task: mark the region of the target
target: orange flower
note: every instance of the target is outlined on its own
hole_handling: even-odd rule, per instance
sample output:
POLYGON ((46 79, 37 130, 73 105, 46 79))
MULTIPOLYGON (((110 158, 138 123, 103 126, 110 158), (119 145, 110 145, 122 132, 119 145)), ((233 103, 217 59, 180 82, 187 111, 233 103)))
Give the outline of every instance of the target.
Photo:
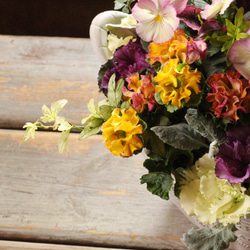
POLYGON ((184 100, 186 104, 190 100, 192 92, 198 95, 200 92, 200 87, 199 83, 201 78, 201 74, 195 69, 193 72, 189 71, 189 65, 185 65, 179 72, 177 68, 178 64, 178 59, 170 59, 169 62, 164 65, 163 69, 159 71, 154 79, 158 84, 155 88, 157 93, 159 91, 162 102, 167 105, 171 104, 177 107, 181 107, 181 101, 184 100))
POLYGON ((150 43, 149 48, 148 58, 150 59, 150 64, 152 64, 158 61, 162 64, 166 62, 170 59, 177 58, 181 60, 182 62, 186 62, 187 57, 186 55, 187 45, 189 41, 185 34, 186 33, 182 30, 176 30, 172 39, 164 43, 153 43, 155 42, 150 43))
POLYGON ((112 115, 109 120, 104 123, 102 127, 103 131, 103 142, 107 143, 105 145, 114 155, 118 156, 119 155, 123 157, 128 157, 132 156, 135 150, 140 150, 143 146, 141 139, 136 135, 142 134, 143 128, 141 124, 138 125, 139 119, 136 115, 136 111, 132 109, 128 109, 128 110, 116 108, 112 113, 112 115))
POLYGON ((208 102, 212 102, 211 110, 213 111, 217 118, 221 117, 226 118, 232 121, 237 121, 239 118, 237 114, 238 110, 241 110, 246 113, 250 113, 250 86, 249 82, 238 73, 234 70, 228 70, 225 75, 221 73, 213 74, 208 80, 209 85, 211 89, 212 93, 209 93, 206 99, 208 102))
POLYGON ((152 111, 156 104, 156 102, 154 96, 155 92, 155 88, 153 84, 152 85, 153 76, 151 75, 141 75, 141 80, 138 72, 126 78, 126 80, 128 83, 128 87, 123 86, 123 99, 129 101, 131 106, 132 107, 139 113, 141 113, 145 108, 147 104, 148 107, 148 111, 152 111))

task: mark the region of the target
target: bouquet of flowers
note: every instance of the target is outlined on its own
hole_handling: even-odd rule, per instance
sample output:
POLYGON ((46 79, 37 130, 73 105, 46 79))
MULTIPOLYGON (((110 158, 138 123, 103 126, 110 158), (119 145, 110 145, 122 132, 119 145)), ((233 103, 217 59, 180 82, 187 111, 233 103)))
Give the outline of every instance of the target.
POLYGON ((201 229, 191 229, 182 239, 189 249, 223 249, 228 247, 230 241, 236 241, 235 226, 250 210, 250 25, 250 4, 243 0, 115 0, 115 10, 111 15, 104 12, 106 23, 98 28, 97 18, 90 32, 94 32, 94 26, 104 33, 101 38, 103 43, 101 51, 104 62, 99 71, 98 80, 99 89, 105 96, 104 100, 95 105, 92 99, 88 105, 90 116, 82 120, 82 126, 75 126, 58 114, 68 100, 60 100, 53 103, 50 108, 44 105, 42 109, 44 115, 34 123, 26 123, 25 140, 33 136, 37 128, 58 130, 62 132, 59 143, 60 153, 68 146, 68 137, 72 129, 80 130, 79 140, 101 132, 105 145, 115 156, 130 157, 143 151, 148 155, 143 165, 149 172, 141 177, 141 183, 146 183, 148 190, 164 199, 169 199, 169 190, 174 190, 175 196, 179 198, 183 209, 189 216, 195 215, 202 224, 212 225, 201 229))

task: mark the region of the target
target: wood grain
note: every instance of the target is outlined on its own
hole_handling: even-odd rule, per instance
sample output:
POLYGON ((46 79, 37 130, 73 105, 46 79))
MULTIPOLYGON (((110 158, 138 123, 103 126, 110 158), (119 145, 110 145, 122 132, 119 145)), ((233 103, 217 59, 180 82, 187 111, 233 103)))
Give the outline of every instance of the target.
POLYGON ((111 248, 106 248, 90 247, 67 245, 52 244, 32 243, 28 242, 2 241, 0 239, 0 249, 3 250, 124 250, 126 249, 115 248, 117 249, 111 248))
POLYGON ((140 185, 139 178, 147 171, 141 166, 144 159, 143 154, 127 159, 113 156, 103 145, 101 136, 94 136, 83 142, 77 141, 78 134, 72 134, 70 138, 70 152, 63 156, 59 155, 57 146, 59 133, 47 132, 37 132, 35 140, 30 140, 24 144, 22 140, 25 132, 12 130, 0 130, 0 152, 1 156, 0 171, 0 235, 1 239, 34 240, 44 242, 59 242, 86 245, 124 247, 128 248, 177 249, 186 249, 180 240, 182 236, 192 225, 171 202, 163 200, 149 193, 144 185, 140 185))
POLYGON ((0 36, 0 49, 1 53, 0 62, 0 91, 1 95, 0 110, 0 128, 21 128, 27 120, 33 122, 42 115, 41 108, 43 104, 49 105, 54 101, 61 99, 68 99, 69 103, 61 114, 66 116, 71 123, 80 124, 82 118, 87 116, 89 112, 87 108, 87 104, 90 98, 94 98, 96 102, 105 98, 98 92, 97 81, 97 75, 100 65, 97 57, 94 53, 89 39, 68 38, 46 37, 0 36))

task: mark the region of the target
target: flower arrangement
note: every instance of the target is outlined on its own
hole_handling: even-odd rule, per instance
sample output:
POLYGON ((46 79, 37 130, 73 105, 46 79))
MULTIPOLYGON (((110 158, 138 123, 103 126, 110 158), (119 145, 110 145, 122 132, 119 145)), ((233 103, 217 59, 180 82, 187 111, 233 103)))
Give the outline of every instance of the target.
POLYGON ((101 132, 105 145, 114 156, 130 157, 141 152, 146 152, 147 158, 144 162, 144 167, 148 170, 148 174, 142 176, 141 183, 146 183, 148 190, 164 199, 168 199, 171 188, 180 200, 183 210, 190 216, 195 215, 203 224, 212 225, 198 230, 191 229, 182 239, 189 249, 226 249, 231 241, 236 241, 235 226, 250 210, 250 25, 250 5, 244 0, 115 0, 116 15, 115 23, 107 23, 104 40, 107 45, 103 50, 106 60, 99 71, 98 80, 99 89, 105 96, 104 100, 95 105, 92 99, 88 105, 90 116, 82 120, 82 126, 75 126, 58 114, 68 100, 60 100, 52 104, 50 108, 42 106, 43 116, 34 123, 26 123, 25 140, 34 136, 35 130, 52 128, 62 132, 59 147, 61 154, 68 145, 68 137, 72 129, 80 129, 80 140, 101 132))

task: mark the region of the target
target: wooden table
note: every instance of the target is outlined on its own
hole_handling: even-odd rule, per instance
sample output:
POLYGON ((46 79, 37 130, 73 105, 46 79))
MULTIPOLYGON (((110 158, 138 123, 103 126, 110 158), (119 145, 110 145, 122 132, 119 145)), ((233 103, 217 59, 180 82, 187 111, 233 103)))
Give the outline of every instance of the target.
POLYGON ((104 97, 99 94, 96 81, 100 62, 93 52, 89 39, 80 39, 45 37, 0 36, 0 152, 0 249, 29 249, 96 250, 116 248, 121 249, 186 249, 180 239, 183 235, 192 225, 182 213, 169 201, 164 201, 148 192, 145 185, 140 184, 140 177, 148 171, 141 166, 144 158, 143 154, 127 159, 113 156, 103 145, 101 135, 94 136, 84 141, 78 141, 78 134, 70 134, 70 152, 62 156, 58 154, 58 144, 59 132, 36 132, 36 139, 23 143, 24 132, 22 128, 26 121, 33 122, 42 115, 41 108, 43 104, 49 105, 54 101, 64 98, 70 100, 61 115, 66 116, 72 123, 79 124, 82 118, 88 115, 87 104, 90 98, 100 101, 104 97))

